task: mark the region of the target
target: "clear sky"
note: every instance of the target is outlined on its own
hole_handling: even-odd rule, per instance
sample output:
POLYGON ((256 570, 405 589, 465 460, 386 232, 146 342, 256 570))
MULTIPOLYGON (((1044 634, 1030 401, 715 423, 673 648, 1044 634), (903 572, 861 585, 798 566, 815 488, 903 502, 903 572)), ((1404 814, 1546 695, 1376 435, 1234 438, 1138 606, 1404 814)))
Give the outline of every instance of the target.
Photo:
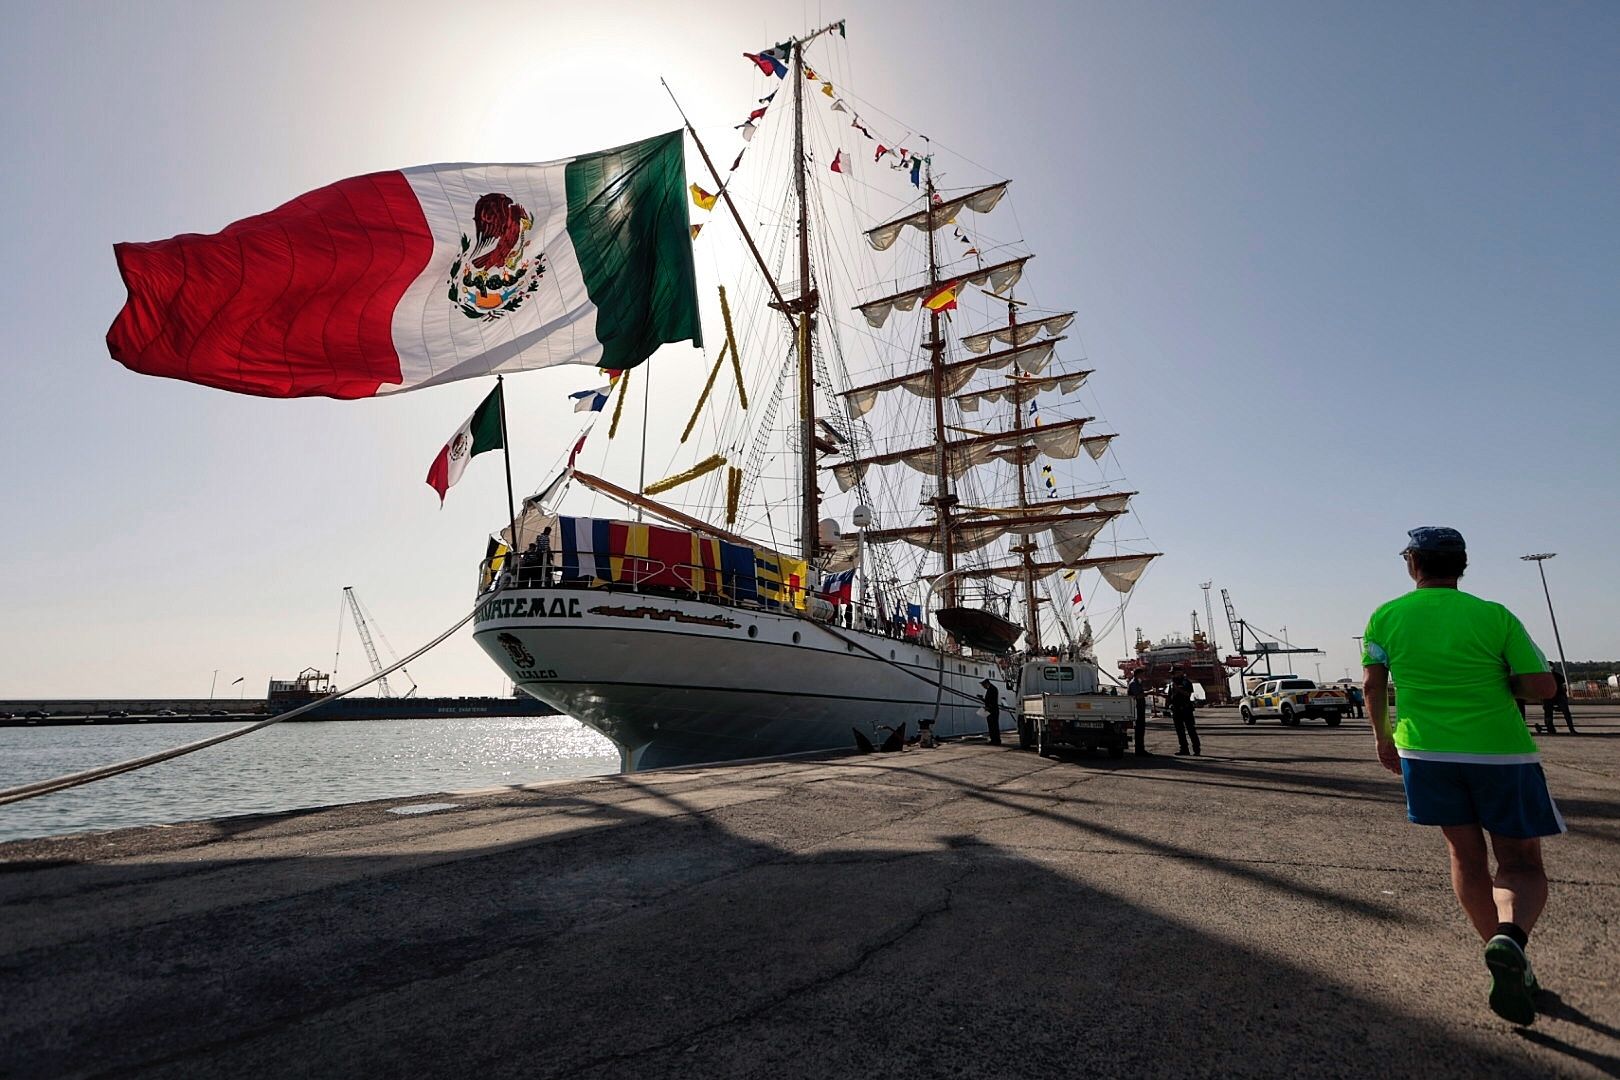
MULTIPOLYGON (((6 4, 0 52, 3 261, 12 279, 0 309, 0 433, 13 466, 0 486, 0 695, 206 694, 214 670, 260 693, 267 677, 332 663, 341 586, 354 585, 400 652, 437 633, 469 606, 484 538, 505 504, 499 466, 478 461, 441 511, 422 478, 436 450, 488 389, 476 381, 369 402, 259 400, 132 374, 108 358, 102 336, 123 300, 111 244, 213 229, 342 176, 427 162, 548 160, 678 127, 657 80, 667 75, 703 127, 726 131, 755 84, 739 53, 845 15, 851 90, 1015 182, 1016 218, 1038 252, 1041 295, 1072 303, 1143 526, 1161 551, 1127 614, 1149 637, 1186 630, 1204 579, 1231 590, 1241 615, 1328 654, 1298 661, 1302 674, 1342 675, 1369 609, 1406 587, 1397 552, 1413 524, 1454 524, 1470 539, 1468 589, 1510 604, 1550 654, 1553 639, 1535 570, 1517 556, 1543 550, 1570 658, 1620 658, 1616 563, 1620 312, 1620 6, 1598 3, 850 3, 401 4, 6 4)), ((510 380, 518 484, 533 488, 578 431, 564 395, 594 382, 589 368, 559 368, 510 380)), ((465 634, 413 668, 426 693, 499 693, 500 675, 465 634)), ((346 631, 342 675, 363 670, 352 632, 346 631)), ((1124 655, 1117 634, 1100 655, 1124 655)))

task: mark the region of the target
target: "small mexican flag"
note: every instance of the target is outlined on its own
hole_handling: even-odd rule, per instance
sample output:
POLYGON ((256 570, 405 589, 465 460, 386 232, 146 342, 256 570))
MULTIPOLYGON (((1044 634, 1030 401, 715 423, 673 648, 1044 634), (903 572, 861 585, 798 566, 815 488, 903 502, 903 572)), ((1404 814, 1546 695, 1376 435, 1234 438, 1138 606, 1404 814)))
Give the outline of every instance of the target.
POLYGON ((458 429, 440 451, 431 466, 425 482, 439 494, 442 506, 447 490, 458 482, 471 458, 486 451, 503 448, 504 444, 501 416, 503 408, 502 386, 498 383, 496 387, 458 429))
POLYGON ((134 371, 260 396, 362 398, 477 377, 570 363, 634 368, 666 342, 702 341, 691 249, 682 135, 677 131, 615 148, 548 163, 426 165, 341 180, 210 235, 186 234, 157 242, 115 244, 115 256, 129 296, 106 337, 111 356, 134 371))

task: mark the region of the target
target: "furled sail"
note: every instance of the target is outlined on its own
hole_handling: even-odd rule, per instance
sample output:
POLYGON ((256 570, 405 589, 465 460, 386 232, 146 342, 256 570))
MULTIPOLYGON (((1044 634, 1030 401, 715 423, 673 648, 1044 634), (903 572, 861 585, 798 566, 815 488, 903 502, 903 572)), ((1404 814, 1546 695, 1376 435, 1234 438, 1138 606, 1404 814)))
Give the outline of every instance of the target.
POLYGON ((1076 313, 1071 311, 1037 320, 997 328, 963 337, 962 344, 972 353, 983 353, 988 349, 992 340, 1009 345, 1022 344, 1034 338, 1043 330, 1050 336, 1058 335, 1072 323, 1076 313))
POLYGON ((955 395, 963 412, 976 412, 983 403, 999 404, 1003 402, 1019 406, 1027 402, 1040 393, 1055 390, 1062 393, 1072 393, 1082 385, 1093 371, 1089 369, 1066 374, 1039 378, 1012 376, 1009 383, 988 389, 955 395))
MULTIPOLYGON (((1056 338, 1034 345, 1026 345, 988 354, 981 358, 960 361, 943 365, 941 370, 942 392, 948 396, 963 388, 977 373, 999 371, 1011 367, 1023 374, 1040 374, 1050 362, 1056 343, 1063 338, 1056 338)), ((894 389, 904 389, 920 396, 933 397, 933 372, 926 369, 908 375, 897 376, 856 387, 842 393, 853 417, 861 417, 872 408, 881 392, 894 389)))
POLYGON ((857 486, 865 476, 868 467, 866 463, 840 463, 829 467, 838 485, 841 492, 847 492, 857 486))
MULTIPOLYGON (((994 294, 1000 294, 1020 281, 1025 263, 1034 256, 1022 256, 1012 260, 977 269, 967 274, 955 277, 941 284, 970 284, 994 294)), ((893 310, 909 311, 915 308, 919 301, 940 290, 938 283, 925 285, 887 296, 857 306, 872 327, 881 328, 893 310)))
POLYGON ((868 241, 875 250, 884 251, 894 244, 905 227, 909 226, 920 231, 937 229, 952 222, 964 208, 977 213, 986 213, 992 210, 1005 194, 1008 185, 1005 181, 955 198, 942 201, 925 210, 915 212, 865 231, 868 241))
POLYGON ((1053 499, 1027 506, 985 507, 964 505, 958 508, 958 512, 966 516, 983 515, 1015 515, 1056 514, 1068 509, 1083 506, 1094 506, 1097 510, 1110 511, 1122 511, 1127 508, 1130 498, 1138 492, 1109 492, 1096 495, 1061 499, 1053 499))
MULTIPOLYGON (((1069 551, 1068 560, 1082 557, 1092 538, 1111 520, 1119 515, 1115 512, 1071 512, 1060 519, 1039 515, 995 521, 973 521, 954 524, 951 530, 953 550, 958 554, 977 550, 1009 535, 1032 537, 1050 531, 1058 552, 1069 551)), ((927 524, 895 528, 868 530, 864 539, 869 543, 885 543, 902 542, 937 553, 942 551, 940 532, 936 525, 927 524)))
POLYGON ((1086 556, 1093 540, 1107 522, 1116 515, 1109 514, 1093 519, 1077 521, 1061 522, 1052 526, 1051 533, 1053 545, 1059 560, 1067 564, 1078 560, 1086 556))
MULTIPOLYGON (((1135 584, 1152 560, 1162 553, 1141 554, 1079 559, 1073 562, 1049 561, 1035 562, 1030 569, 1039 577, 1066 569, 1078 570, 1097 569, 1115 591, 1126 592, 1135 584)), ((1017 562, 960 571, 961 576, 969 578, 995 578, 1012 581, 1021 581, 1026 569, 1023 563, 1017 562)))
MULTIPOLYGON (((1082 437, 1081 428, 1095 417, 1081 417, 1062 421, 1042 427, 988 434, 947 442, 947 472, 954 478, 959 478, 971 467, 1024 451, 1064 459, 1076 457, 1083 446, 1097 458, 1102 450, 1092 451, 1087 444, 1099 439, 1110 439, 1115 436, 1082 437)), ((938 448, 930 445, 829 464, 831 470, 852 466, 904 464, 920 472, 930 473, 935 470, 938 448)))

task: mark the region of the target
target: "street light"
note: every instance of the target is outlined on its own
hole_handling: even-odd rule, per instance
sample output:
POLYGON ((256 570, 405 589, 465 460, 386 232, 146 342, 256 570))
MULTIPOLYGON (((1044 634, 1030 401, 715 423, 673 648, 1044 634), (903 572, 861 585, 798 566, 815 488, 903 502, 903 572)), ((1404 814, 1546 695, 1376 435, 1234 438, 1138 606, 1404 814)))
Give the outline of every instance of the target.
POLYGON ((1566 683, 1568 682, 1567 660, 1565 658, 1557 623, 1545 576, 1544 565, 1545 560, 1555 557, 1556 553, 1540 553, 1521 556, 1521 561, 1532 561, 1536 563, 1540 574, 1548 607, 1559 655, 1560 663, 1566 683))

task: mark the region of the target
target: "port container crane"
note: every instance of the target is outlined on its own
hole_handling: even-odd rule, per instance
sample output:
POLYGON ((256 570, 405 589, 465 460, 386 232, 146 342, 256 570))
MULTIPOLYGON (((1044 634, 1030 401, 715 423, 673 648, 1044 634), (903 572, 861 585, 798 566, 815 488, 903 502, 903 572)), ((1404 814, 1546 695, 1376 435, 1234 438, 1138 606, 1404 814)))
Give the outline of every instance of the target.
MULTIPOLYGON (((384 669, 375 646, 361 603, 352 587, 344 587, 343 593, 350 610, 359 636, 371 667, 374 674, 380 674, 384 669)), ((380 696, 390 698, 395 696, 385 676, 378 680, 380 696)), ((417 686, 404 668, 400 671, 411 684, 410 690, 406 692, 405 697, 410 697, 416 693, 417 686)))

